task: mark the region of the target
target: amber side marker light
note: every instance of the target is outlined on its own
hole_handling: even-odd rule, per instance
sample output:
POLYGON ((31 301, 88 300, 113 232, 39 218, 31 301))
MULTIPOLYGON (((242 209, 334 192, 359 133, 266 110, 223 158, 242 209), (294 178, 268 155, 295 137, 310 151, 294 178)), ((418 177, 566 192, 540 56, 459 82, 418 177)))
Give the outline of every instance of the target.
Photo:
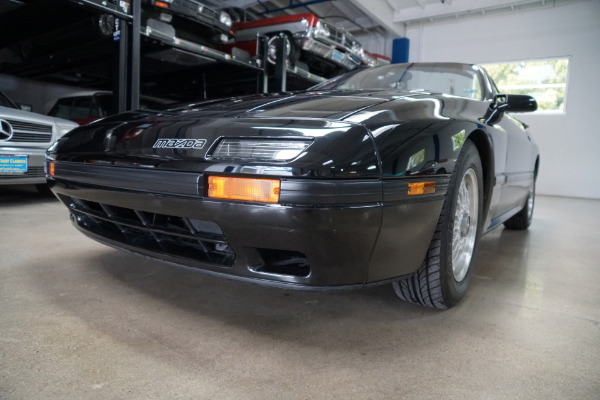
POLYGON ((155 1, 155 6, 162 8, 169 8, 169 3, 168 3, 161 1, 155 1))
POLYGON ((280 180, 275 179, 240 178, 234 177, 208 176, 208 197, 212 198, 249 201, 272 203, 277 203, 279 200, 280 186, 280 180))
POLYGON ((427 181, 423 182, 412 182, 408 184, 408 195, 416 195, 431 194, 435 193, 436 189, 436 182, 432 181, 427 181))
POLYGON ((55 173, 55 162, 51 161, 52 162, 48 162, 48 175, 52 177, 54 177, 55 173))

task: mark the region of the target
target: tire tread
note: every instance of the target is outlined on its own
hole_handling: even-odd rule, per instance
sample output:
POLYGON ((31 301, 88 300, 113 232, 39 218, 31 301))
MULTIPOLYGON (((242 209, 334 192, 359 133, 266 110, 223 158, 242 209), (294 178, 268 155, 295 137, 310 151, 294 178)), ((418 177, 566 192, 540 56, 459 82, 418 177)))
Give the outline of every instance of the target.
MULTIPOLYGON (((413 274, 393 282, 393 288, 398 297, 405 301, 416 304, 438 309, 446 309, 454 305, 454 303, 449 304, 444 294, 442 281, 443 277, 441 272, 442 264, 442 239, 448 228, 447 222, 447 214, 451 212, 452 206, 452 196, 447 196, 445 200, 429 247, 425 258, 420 268, 413 274)), ((450 180, 449 187, 456 186, 457 174, 453 174, 450 180)), ((468 140, 466 146, 472 146, 475 152, 477 151, 474 145, 468 140)))

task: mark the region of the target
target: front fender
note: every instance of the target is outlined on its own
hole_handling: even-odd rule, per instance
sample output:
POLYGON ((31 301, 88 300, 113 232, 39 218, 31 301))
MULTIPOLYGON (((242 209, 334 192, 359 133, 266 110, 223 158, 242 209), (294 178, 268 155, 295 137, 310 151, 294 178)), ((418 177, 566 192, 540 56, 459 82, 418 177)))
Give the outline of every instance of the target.
POLYGON ((382 173, 384 178, 403 177, 409 177, 427 175, 451 174, 463 144, 472 133, 482 129, 478 124, 466 121, 419 120, 401 123, 381 135, 374 134, 376 145, 382 162, 382 173))

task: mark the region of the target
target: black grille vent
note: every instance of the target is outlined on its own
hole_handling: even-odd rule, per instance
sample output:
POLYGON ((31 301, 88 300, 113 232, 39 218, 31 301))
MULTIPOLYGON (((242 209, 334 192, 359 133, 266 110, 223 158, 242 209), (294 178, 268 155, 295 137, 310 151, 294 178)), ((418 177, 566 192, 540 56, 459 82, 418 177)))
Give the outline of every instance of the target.
POLYGON ((7 142, 22 142, 45 143, 51 142, 53 129, 52 125, 48 125, 32 123, 14 120, 7 120, 13 128, 13 137, 7 142))
POLYGON ((32 123, 20 121, 11 120, 7 120, 12 126, 14 131, 23 131, 41 133, 47 133, 52 134, 52 125, 48 125, 32 123))
POLYGON ((61 196, 63 201, 71 210, 78 226, 99 236, 150 251, 228 267, 233 264, 235 256, 219 226, 211 222, 191 219, 130 209, 73 198, 61 196))
POLYGON ((45 143, 49 143, 52 138, 52 134, 43 134, 23 132, 18 132, 14 131, 12 138, 8 142, 26 142, 45 143))

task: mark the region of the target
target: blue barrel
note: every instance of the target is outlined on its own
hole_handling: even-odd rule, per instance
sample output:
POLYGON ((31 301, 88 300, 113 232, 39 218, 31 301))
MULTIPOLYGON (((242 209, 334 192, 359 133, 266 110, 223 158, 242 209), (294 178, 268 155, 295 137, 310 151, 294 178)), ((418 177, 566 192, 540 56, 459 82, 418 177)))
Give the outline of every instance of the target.
POLYGON ((409 54, 410 40, 407 38, 398 38, 393 40, 392 54, 391 61, 392 64, 399 63, 404 63, 408 62, 409 58, 409 54))

